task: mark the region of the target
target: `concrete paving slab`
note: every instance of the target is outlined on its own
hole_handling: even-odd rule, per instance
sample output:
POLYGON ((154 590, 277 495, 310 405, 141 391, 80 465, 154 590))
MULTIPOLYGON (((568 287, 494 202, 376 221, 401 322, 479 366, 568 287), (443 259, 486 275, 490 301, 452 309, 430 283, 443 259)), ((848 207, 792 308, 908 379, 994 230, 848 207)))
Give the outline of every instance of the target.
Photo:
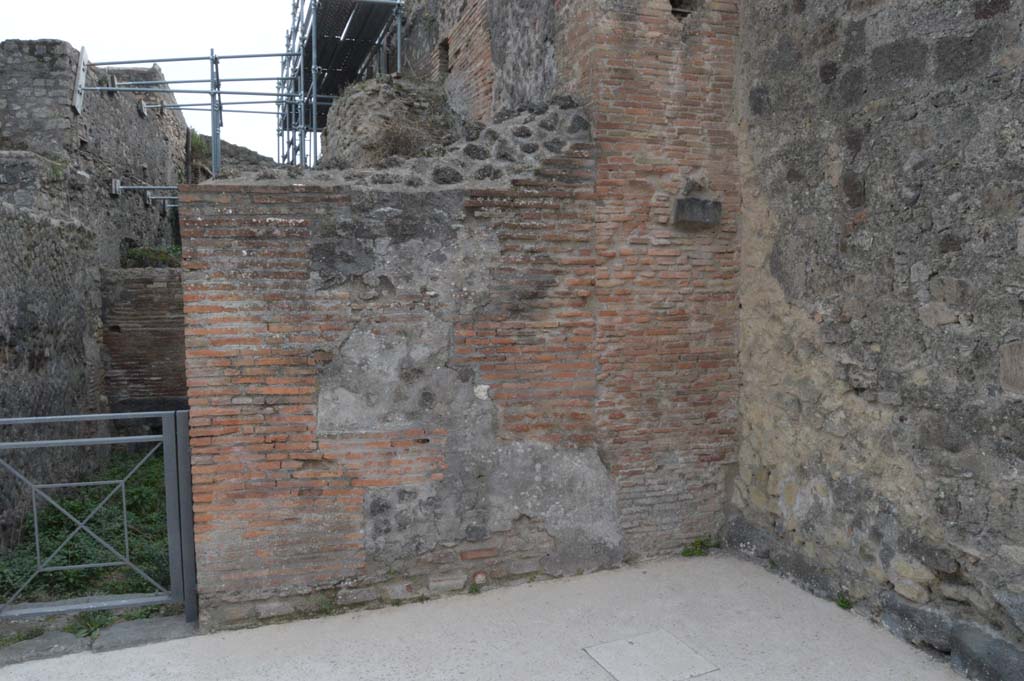
POLYGON ((651 633, 595 646, 584 649, 595 661, 618 681, 685 681, 717 670, 716 666, 710 663, 693 650, 667 632, 660 630, 651 633))
POLYGON ((585 650, 606 643, 663 630, 721 669, 696 678, 707 681, 964 681, 946 665, 919 651, 864 619, 809 594, 753 564, 724 555, 705 558, 670 559, 602 573, 447 598, 435 601, 261 628, 201 636, 101 654, 89 653, 16 665, 0 670, 2 681, 146 681, 273 681, 297 679, 304 681, 614 681, 585 650))
POLYGON ((120 622, 100 631, 90 647, 93 652, 105 652, 143 645, 188 637, 197 634, 194 625, 186 623, 183 615, 174 617, 163 617, 132 621, 120 622))
MULTIPOLYGON (((41 636, 14 644, 0 649, 0 667, 17 664, 33 660, 67 655, 88 650, 90 641, 62 631, 50 631, 41 636)), ((0 668, 0 678, 3 678, 4 670, 0 668)))

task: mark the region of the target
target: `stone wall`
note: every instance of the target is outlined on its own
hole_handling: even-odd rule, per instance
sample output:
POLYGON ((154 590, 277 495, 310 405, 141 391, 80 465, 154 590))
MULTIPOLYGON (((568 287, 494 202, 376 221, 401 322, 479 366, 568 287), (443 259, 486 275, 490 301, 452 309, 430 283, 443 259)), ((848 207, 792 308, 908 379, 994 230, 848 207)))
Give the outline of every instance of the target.
POLYGON ((181 270, 176 268, 134 268, 130 269, 102 269, 101 274, 102 324, 102 345, 104 365, 104 392, 112 411, 151 411, 187 408, 184 357, 184 316, 182 296, 181 270))
MULTIPOLYGON (((71 107, 79 53, 64 42, 6 40, 0 46, 0 259, 0 417, 30 416, 103 411, 110 408, 102 387, 100 267, 119 267, 123 252, 129 245, 170 245, 176 224, 156 206, 147 206, 140 194, 111 197, 112 179, 149 184, 177 184, 184 161, 185 124, 178 113, 140 115, 136 97, 88 93, 84 112, 79 115, 71 107)), ((0 478, 0 545, 18 536, 29 499, 4 473, 0 478)), ((24 469, 39 480, 53 481, 56 474, 73 477, 78 470, 73 460, 48 453, 23 462, 24 469)), ((158 69, 118 72, 117 78, 159 79, 158 69)), ((108 75, 90 66, 87 82, 94 86, 108 75)), ((41 432, 22 434, 39 438, 41 432)))
POLYGON ((468 3, 451 3, 440 0, 410 0, 406 5, 407 20, 403 48, 403 73, 415 80, 443 82, 450 104, 455 111, 465 117, 488 121, 495 113, 549 101, 560 92, 557 63, 560 54, 564 59, 565 29, 576 30, 563 16, 588 7, 591 1, 558 4, 552 0, 532 0, 511 3, 500 0, 474 0, 468 3))
MULTIPOLYGON (((20 305, 26 305, 41 318, 63 321, 67 328, 99 329, 99 267, 119 267, 124 250, 131 245, 170 245, 176 223, 156 206, 148 206, 139 192, 111 197, 111 180, 118 179, 145 184, 176 184, 184 167, 185 125, 179 113, 140 115, 137 96, 86 93, 84 113, 76 114, 71 105, 79 53, 64 42, 52 40, 32 41, 8 40, 0 43, 0 201, 11 203, 11 210, 30 211, 43 217, 48 231, 58 230, 54 225, 78 224, 77 231, 89 237, 66 240, 55 236, 56 260, 48 262, 43 251, 25 241, 27 234, 4 242, 9 265, 0 266, 0 273, 17 284, 23 275, 16 263, 28 260, 35 267, 51 266, 57 271, 73 268, 76 288, 73 293, 58 286, 12 287, 2 307, 7 318, 16 319, 20 305), (78 298, 91 304, 74 304, 78 298)), ((90 350, 87 365, 84 350, 59 344, 49 348, 47 356, 57 369, 46 373, 49 384, 45 394, 23 389, 24 380, 0 380, 0 415, 17 416, 83 412, 106 408, 98 349, 90 350), (78 380, 81 371, 90 374, 87 381, 78 380)), ((0 331, 0 341, 10 347, 28 347, 53 341, 41 327, 19 323, 0 331)), ((155 69, 116 72, 118 79, 158 79, 161 73, 155 69)), ((89 66, 88 83, 107 82, 107 73, 89 66)), ((14 221, 5 227, 16 229, 14 221)))
POLYGON ((432 80, 416 81, 410 78, 380 77, 352 85, 331 106, 322 138, 323 153, 318 165, 328 168, 383 166, 400 158, 443 154, 445 145, 454 140, 459 127, 457 118, 450 109, 443 89, 432 80))
POLYGON ((981 678, 1012 678, 1024 665, 1008 651, 1024 641, 1024 499, 1020 474, 1024 436, 1022 278, 1024 159, 1020 121, 1023 3, 1006 0, 825 2, 744 3, 738 93, 744 197, 742 306, 743 430, 731 541, 768 558, 830 599, 841 593, 907 639, 953 654, 956 666, 981 678))
MULTIPOLYGON (((137 107, 144 95, 86 93, 84 112, 77 114, 71 109, 79 52, 66 43, 54 40, 27 41, 7 40, 0 44, 0 185, 0 198, 18 205, 39 209, 62 219, 77 219, 96 228, 98 254, 104 266, 117 267, 125 244, 152 245, 172 242, 174 225, 157 204, 147 206, 141 193, 127 193, 119 198, 110 195, 111 180, 118 179, 135 184, 176 184, 183 179, 186 126, 180 112, 151 110, 144 118, 137 107)), ((109 71, 89 66, 87 81, 90 86, 107 83, 112 75, 120 81, 161 79, 159 68, 109 71)), ((161 101, 156 95, 145 95, 149 104, 161 101)), ((173 101, 173 96, 166 95, 164 101, 173 101)))
POLYGON ((403 68, 413 79, 424 80, 432 79, 444 84, 450 106, 464 118, 489 121, 494 111, 494 75, 489 18, 490 0, 469 0, 459 3, 453 3, 442 0, 416 0, 407 4, 407 39, 404 45, 403 68))
MULTIPOLYGON (((57 221, 46 215, 0 202, 0 293, 0 415, 9 416, 39 413, 77 413, 100 401, 100 371, 98 274, 94 258, 96 234, 77 221, 57 221)), ((31 501, 24 486, 4 472, 0 480, 0 550, 19 537, 23 512, 31 501)), ((11 463, 33 472, 40 481, 53 482, 54 469, 77 470, 65 458, 52 452, 31 452, 31 460, 17 453, 11 463)), ((11 435, 13 430, 6 428, 3 435, 11 435)))

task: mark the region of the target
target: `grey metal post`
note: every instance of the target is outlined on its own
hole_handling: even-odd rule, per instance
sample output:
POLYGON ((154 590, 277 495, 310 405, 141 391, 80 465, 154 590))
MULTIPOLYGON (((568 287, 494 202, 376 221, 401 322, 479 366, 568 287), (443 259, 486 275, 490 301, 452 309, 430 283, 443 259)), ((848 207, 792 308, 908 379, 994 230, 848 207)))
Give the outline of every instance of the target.
MULTIPOLYGON (((299 154, 300 164, 306 167, 306 111, 305 107, 306 95, 305 62, 304 55, 304 51, 300 50, 303 54, 299 61, 300 69, 299 127, 298 130, 299 154)), ((300 46, 304 45, 304 36, 300 44, 300 46)))
POLYGON ((177 539, 181 536, 180 495, 177 459, 177 433, 174 413, 168 412, 162 416, 161 421, 166 500, 166 522, 168 535, 169 565, 172 598, 179 600, 183 599, 184 589, 180 543, 177 539))
POLYGON ((177 463, 180 503, 181 556, 183 579, 183 598, 186 621, 193 622, 198 621, 198 597, 197 590, 195 540, 192 491, 191 458, 189 438, 189 411, 177 411, 175 415, 177 450, 177 463))
POLYGON ((221 166, 221 153, 220 132, 221 118, 219 110, 219 92, 218 72, 215 51, 211 49, 210 54, 211 74, 210 78, 211 106, 211 120, 212 124, 211 137, 211 158, 212 172, 215 178, 220 174, 221 166))
POLYGON ((311 4, 312 18, 311 26, 312 36, 312 122, 313 129, 312 138, 312 157, 310 165, 315 165, 318 155, 318 114, 319 110, 318 95, 318 82, 319 78, 318 59, 317 48, 318 50, 318 8, 319 0, 313 0, 311 4))

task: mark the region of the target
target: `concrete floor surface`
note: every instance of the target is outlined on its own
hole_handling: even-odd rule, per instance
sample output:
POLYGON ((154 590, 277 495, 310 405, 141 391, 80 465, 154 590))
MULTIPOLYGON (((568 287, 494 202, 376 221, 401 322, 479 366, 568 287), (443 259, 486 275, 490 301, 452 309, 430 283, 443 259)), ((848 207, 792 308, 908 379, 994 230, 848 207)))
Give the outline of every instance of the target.
POLYGON ((88 653, 0 668, 0 680, 14 681, 432 681, 663 681, 668 673, 677 681, 693 677, 705 681, 963 681, 949 667, 899 640, 863 618, 809 594, 753 564, 728 556, 668 559, 612 571, 327 618, 196 637, 106 653, 88 653), (611 676, 595 659, 615 668, 620 677, 611 676))

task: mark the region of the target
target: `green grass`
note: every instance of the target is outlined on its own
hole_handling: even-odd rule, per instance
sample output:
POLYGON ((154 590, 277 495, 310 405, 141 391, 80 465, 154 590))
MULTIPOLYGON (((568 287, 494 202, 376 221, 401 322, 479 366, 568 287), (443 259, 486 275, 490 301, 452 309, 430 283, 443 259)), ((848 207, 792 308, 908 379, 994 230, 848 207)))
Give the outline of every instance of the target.
POLYGON ((181 249, 178 245, 173 247, 139 247, 129 249, 122 260, 122 268, 176 268, 181 266, 181 249))
POLYGON ((76 614, 71 620, 63 629, 65 632, 73 634, 80 637, 91 637, 104 628, 115 622, 118 618, 113 614, 106 611, 87 611, 76 614))
POLYGON ((708 537, 701 537, 696 539, 682 550, 681 555, 685 557, 699 557, 709 555, 711 549, 715 549, 720 547, 720 543, 712 538, 708 537))
MULTIPOLYGON (((166 530, 165 499, 162 457, 155 455, 129 479, 125 489, 130 560, 163 586, 169 586, 168 550, 166 530)), ((18 598, 17 602, 45 602, 88 596, 155 592, 152 585, 128 567, 109 567, 47 573, 38 575, 18 598)), ((15 547, 0 554, 0 602, 5 602, 36 569, 36 556, 33 522, 30 514, 25 520, 23 536, 15 547)), ((41 498, 37 498, 41 555, 44 560, 59 547, 75 527, 73 522, 41 498)), ((80 532, 60 552, 50 564, 54 566, 114 562, 118 559, 85 532, 80 532)), ((124 551, 121 495, 118 491, 86 525, 118 551, 124 551)), ((72 490, 54 498, 72 514, 83 521, 114 486, 101 486, 72 490)), ((142 458, 142 454, 116 450, 110 454, 110 464, 89 479, 94 480, 121 480, 142 458)))
POLYGON ((852 609, 854 605, 849 596, 849 595, 844 592, 842 592, 837 595, 836 601, 836 605, 842 609, 847 610, 852 609))
POLYGON ((193 158, 201 160, 209 160, 211 157, 211 149, 208 140, 199 133, 194 130, 191 131, 192 153, 193 158))

